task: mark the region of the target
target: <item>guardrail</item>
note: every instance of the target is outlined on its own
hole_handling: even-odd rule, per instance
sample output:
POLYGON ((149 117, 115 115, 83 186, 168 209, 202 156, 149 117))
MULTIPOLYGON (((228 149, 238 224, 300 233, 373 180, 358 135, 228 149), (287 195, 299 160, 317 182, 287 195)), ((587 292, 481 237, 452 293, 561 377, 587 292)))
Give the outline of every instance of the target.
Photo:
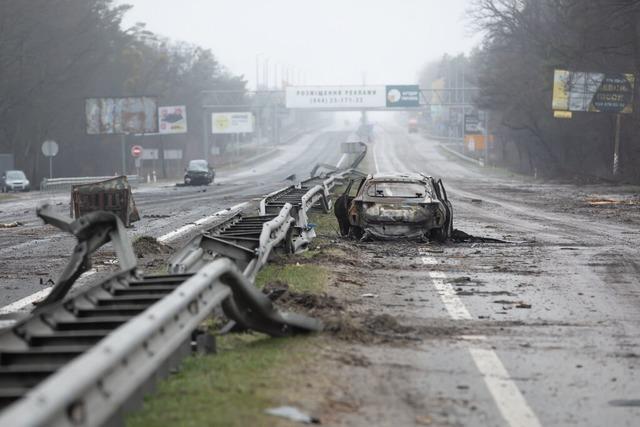
MULTIPOLYGON (((75 177, 53 178, 44 178, 40 185, 40 191, 70 191, 73 185, 91 184, 102 181, 113 179, 115 176, 98 176, 94 177, 75 177)), ((142 182, 142 178, 137 175, 127 175, 127 180, 131 186, 137 186, 142 182)))
POLYGON ((177 365, 181 357, 189 353, 192 331, 218 306, 239 325, 275 336, 283 336, 302 331, 318 331, 323 327, 319 321, 303 316, 277 312, 268 298, 253 286, 251 282, 239 272, 236 266, 228 259, 221 259, 213 262, 186 280, 170 294, 113 332, 88 351, 67 364, 0 415, 0 425, 61 426, 95 426, 111 422, 118 423, 119 412, 135 394, 156 380, 157 372, 168 372, 169 367, 177 365))
MULTIPOLYGON (((276 247, 290 241, 294 219, 291 215, 292 205, 287 203, 277 215, 250 217, 237 213, 200 237, 201 247, 187 246, 182 252, 197 261, 187 273, 156 276, 145 276, 137 270, 131 248, 121 221, 113 214, 102 212, 92 213, 73 221, 41 208, 39 214, 49 223, 77 235, 78 244, 66 269, 48 299, 28 317, 0 334, 0 408, 6 408, 0 414, 0 425, 77 425, 90 426, 122 422, 121 415, 136 401, 134 397, 188 354, 195 329, 218 306, 238 328, 252 329, 275 336, 322 330, 322 322, 302 315, 278 312, 267 297, 253 285, 252 280, 276 247), (109 241, 113 241, 122 271, 66 300, 62 300, 87 264, 90 254, 109 241), (246 237, 257 232, 257 237, 246 237)), ((291 243, 283 245, 291 252, 291 243)))

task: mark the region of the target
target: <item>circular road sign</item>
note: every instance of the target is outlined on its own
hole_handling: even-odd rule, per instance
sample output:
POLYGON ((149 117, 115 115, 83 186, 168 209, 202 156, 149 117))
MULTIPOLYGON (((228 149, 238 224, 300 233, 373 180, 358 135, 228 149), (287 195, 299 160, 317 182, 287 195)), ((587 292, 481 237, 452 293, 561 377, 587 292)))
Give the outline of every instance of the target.
POLYGON ((43 142, 41 149, 44 156, 49 157, 55 157, 57 154, 59 150, 58 144, 54 141, 52 140, 48 140, 43 142))
POLYGON ((135 158, 137 158, 141 156, 143 152, 143 148, 142 147, 138 145, 135 145, 131 147, 131 155, 135 158))

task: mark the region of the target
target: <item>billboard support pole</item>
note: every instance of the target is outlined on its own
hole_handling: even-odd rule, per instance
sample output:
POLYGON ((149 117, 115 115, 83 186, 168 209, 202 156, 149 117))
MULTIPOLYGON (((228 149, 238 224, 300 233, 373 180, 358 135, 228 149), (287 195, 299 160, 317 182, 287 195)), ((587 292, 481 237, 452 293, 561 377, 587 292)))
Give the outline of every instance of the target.
POLYGON ((211 119, 207 117, 207 109, 203 109, 203 159, 207 160, 209 159, 208 152, 209 154, 208 139, 208 129, 207 122, 208 118, 209 120, 211 119))
POLYGON ((127 175, 126 166, 126 134, 121 134, 121 156, 122 166, 121 164, 122 170, 121 175, 127 175))
POLYGON ((615 134, 614 139, 614 144, 613 167, 613 175, 615 176, 619 175, 620 170, 619 163, 620 141, 621 118, 621 114, 616 114, 615 134))
POLYGON ((489 160, 489 145, 490 133, 488 128, 489 124, 489 110, 485 110, 484 119, 484 132, 483 130, 484 136, 484 167, 488 166, 489 160))

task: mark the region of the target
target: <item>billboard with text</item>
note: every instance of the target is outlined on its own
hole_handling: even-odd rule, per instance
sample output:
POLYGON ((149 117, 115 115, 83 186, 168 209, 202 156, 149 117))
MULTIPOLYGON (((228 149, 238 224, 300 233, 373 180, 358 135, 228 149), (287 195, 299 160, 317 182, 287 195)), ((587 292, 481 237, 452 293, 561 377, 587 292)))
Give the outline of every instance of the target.
POLYGON ((186 106, 164 106, 158 108, 159 128, 159 134, 180 134, 187 133, 187 121, 186 106))
POLYGON ((254 132, 254 118, 252 113, 248 112, 226 112, 222 113, 212 113, 212 134, 227 134, 250 133, 254 132))
POLYGON ((633 97, 635 78, 634 74, 580 72, 555 69, 552 106, 553 110, 562 111, 591 112, 620 113, 629 114, 633 112, 633 97))
POLYGON ((86 98, 85 105, 86 133, 92 135, 141 134, 158 133, 158 112, 157 101, 155 97, 123 97, 121 98, 86 98))

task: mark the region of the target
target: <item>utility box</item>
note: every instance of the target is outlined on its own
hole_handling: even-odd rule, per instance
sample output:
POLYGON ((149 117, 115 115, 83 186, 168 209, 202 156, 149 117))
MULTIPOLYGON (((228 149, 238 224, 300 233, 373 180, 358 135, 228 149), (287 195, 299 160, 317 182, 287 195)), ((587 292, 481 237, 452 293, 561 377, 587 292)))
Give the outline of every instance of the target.
POLYGON ((126 227, 130 227, 132 223, 140 219, 131 191, 131 188, 125 175, 111 179, 91 184, 76 185, 72 187, 71 196, 71 215, 76 219, 88 213, 98 211, 105 211, 114 213, 122 220, 126 227))

